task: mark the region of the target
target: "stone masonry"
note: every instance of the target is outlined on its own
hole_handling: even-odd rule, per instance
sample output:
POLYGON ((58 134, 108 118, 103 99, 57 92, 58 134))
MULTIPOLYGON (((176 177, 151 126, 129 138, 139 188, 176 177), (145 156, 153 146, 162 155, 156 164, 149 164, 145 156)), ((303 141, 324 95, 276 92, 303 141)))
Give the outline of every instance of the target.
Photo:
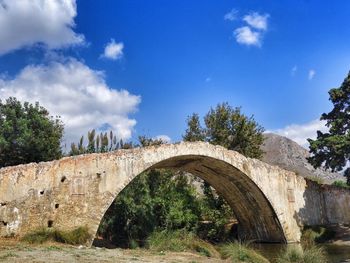
POLYGON ((80 226, 87 226, 91 235, 91 243, 105 212, 119 193, 139 174, 149 169, 158 168, 167 168, 185 171, 196 175, 205 180, 223 196, 232 208, 239 222, 239 235, 243 238, 259 241, 272 242, 299 242, 303 225, 350 224, 350 191, 331 186, 320 186, 292 172, 284 170, 276 166, 272 166, 255 159, 247 158, 236 152, 227 150, 222 147, 200 142, 194 143, 182 143, 114 151, 109 153, 83 155, 47 162, 8 167, 0 169, 0 236, 20 236, 42 227, 51 227, 63 230, 71 230, 80 226))

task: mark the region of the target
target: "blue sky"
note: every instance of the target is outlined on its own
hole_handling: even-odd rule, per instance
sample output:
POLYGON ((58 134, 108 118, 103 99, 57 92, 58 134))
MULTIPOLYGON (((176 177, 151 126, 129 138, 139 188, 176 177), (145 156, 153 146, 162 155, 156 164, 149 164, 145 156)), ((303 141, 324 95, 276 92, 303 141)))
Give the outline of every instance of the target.
POLYGON ((328 89, 339 86, 350 69, 350 1, 331 2, 310 0, 298 1, 223 1, 105 0, 101 1, 83 0, 54 0, 50 1, 28 0, 0 0, 0 78, 0 99, 15 95, 21 100, 38 101, 53 113, 61 116, 66 125, 66 142, 72 142, 92 128, 112 128, 121 138, 134 139, 139 135, 156 136, 165 135, 177 142, 186 128, 185 118, 193 112, 203 115, 218 103, 227 101, 231 106, 242 106, 243 112, 248 115, 254 114, 256 120, 266 129, 289 137, 304 145, 305 138, 314 136, 317 129, 324 129, 323 124, 317 120, 322 112, 330 111, 331 105, 328 100, 328 89))

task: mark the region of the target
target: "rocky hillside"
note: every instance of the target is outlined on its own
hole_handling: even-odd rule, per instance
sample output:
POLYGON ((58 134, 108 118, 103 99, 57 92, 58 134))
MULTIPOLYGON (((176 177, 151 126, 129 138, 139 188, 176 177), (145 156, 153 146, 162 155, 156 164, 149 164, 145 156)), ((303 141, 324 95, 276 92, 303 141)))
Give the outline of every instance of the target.
POLYGON ((314 169, 308 162, 306 158, 309 157, 309 152, 304 148, 295 142, 285 137, 275 134, 269 133, 264 134, 265 140, 262 149, 265 153, 261 160, 272 165, 276 165, 280 167, 297 173, 305 177, 317 177, 323 179, 326 183, 330 183, 336 180, 345 180, 341 174, 337 173, 333 173, 326 171, 322 169, 314 169))

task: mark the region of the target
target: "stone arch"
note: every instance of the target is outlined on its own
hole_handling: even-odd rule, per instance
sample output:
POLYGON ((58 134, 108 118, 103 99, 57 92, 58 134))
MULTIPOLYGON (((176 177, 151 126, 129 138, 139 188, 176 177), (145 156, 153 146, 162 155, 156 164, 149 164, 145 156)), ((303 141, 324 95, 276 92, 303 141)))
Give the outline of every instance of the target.
POLYGON ((161 168, 181 170, 197 176, 206 181, 228 202, 239 222, 239 233, 240 238, 250 240, 266 242, 276 242, 285 243, 286 239, 282 227, 272 206, 264 194, 254 182, 244 173, 232 165, 220 160, 205 156, 199 155, 182 155, 163 160, 151 166, 146 170, 161 168))
MULTIPOLYGON (((110 199, 104 210, 100 220, 101 221, 105 213, 118 194, 136 177, 141 173, 150 169, 161 168, 175 169, 187 172, 197 176, 206 181, 226 200, 234 212, 239 222, 239 236, 245 239, 264 242, 279 242, 284 243, 288 241, 282 225, 273 205, 260 187, 242 168, 249 171, 247 164, 240 162, 244 159, 249 160, 236 152, 224 150, 224 148, 203 143, 199 144, 208 150, 193 154, 193 149, 188 152, 180 150, 185 145, 191 144, 180 144, 173 146, 167 146, 148 148, 146 153, 147 157, 143 156, 138 158, 134 155, 130 166, 124 170, 129 172, 124 184, 118 188, 112 199, 110 199), (161 148, 173 148, 175 154, 165 154, 161 148), (232 160, 237 160, 236 165, 240 164, 240 169, 232 164, 232 160), (227 155, 234 154, 236 158, 227 155), (152 161, 147 161, 147 158, 152 159, 152 161)), ((139 150, 142 156, 143 149, 139 150)), ((97 232, 98 224, 95 228, 97 232)))

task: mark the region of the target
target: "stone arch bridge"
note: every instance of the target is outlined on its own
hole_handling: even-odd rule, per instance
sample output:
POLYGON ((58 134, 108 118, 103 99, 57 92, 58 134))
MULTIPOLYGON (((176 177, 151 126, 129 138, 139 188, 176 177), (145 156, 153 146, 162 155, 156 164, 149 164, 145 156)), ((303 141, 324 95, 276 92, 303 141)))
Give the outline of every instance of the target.
POLYGON ((190 143, 169 144, 126 150, 120 150, 108 153, 83 155, 47 162, 8 167, 0 169, 0 236, 20 236, 42 227, 53 227, 63 230, 71 230, 80 226, 87 226, 93 240, 101 220, 107 210, 120 191, 124 189, 137 175, 149 169, 158 168, 172 168, 189 172, 205 180, 223 196, 232 208, 239 222, 239 235, 253 240, 267 242, 300 242, 301 230, 302 225, 322 225, 344 223, 350 223, 350 191, 332 186, 320 186, 293 173, 254 159, 247 158, 236 152, 227 150, 222 147, 200 142, 190 143))

